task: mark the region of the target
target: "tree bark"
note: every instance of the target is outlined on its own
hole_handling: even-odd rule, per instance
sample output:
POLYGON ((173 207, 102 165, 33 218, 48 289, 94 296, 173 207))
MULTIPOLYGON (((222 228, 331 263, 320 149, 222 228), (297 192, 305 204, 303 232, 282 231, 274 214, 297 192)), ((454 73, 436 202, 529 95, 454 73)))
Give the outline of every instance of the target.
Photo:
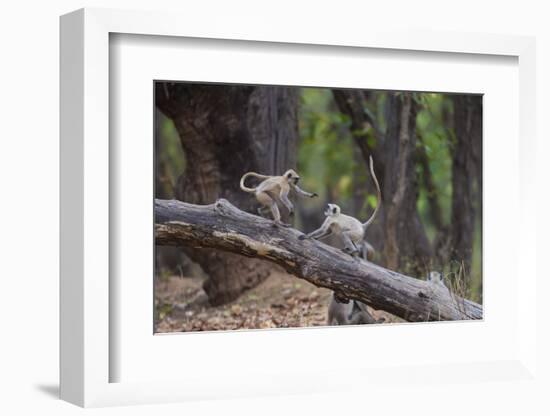
MULTIPOLYGON (((162 127, 166 117, 156 108, 155 114, 154 166, 155 176, 154 192, 155 198, 168 199, 173 197, 173 189, 174 185, 170 180, 167 170, 166 164, 162 157, 165 152, 163 136, 162 131, 162 127)), ((186 261, 185 255, 179 247, 155 246, 155 270, 162 273, 166 271, 176 274, 182 263, 186 261)))
MULTIPOLYGON (((431 265, 434 270, 443 271, 448 262, 448 254, 449 226, 445 224, 441 207, 439 203, 437 190, 433 178, 427 153, 423 143, 416 148, 416 162, 422 169, 422 181, 427 194, 427 199, 429 210, 429 216, 436 230, 435 236, 432 244, 433 254, 431 265)), ((420 136, 417 140, 421 141, 420 136)))
MULTIPOLYGON (((209 204, 220 198, 232 199, 239 208, 255 213, 258 205, 252 196, 241 191, 239 187, 239 179, 246 171, 254 171, 266 174, 280 174, 286 169, 295 167, 296 144, 298 135, 297 114, 297 89, 280 87, 229 86, 159 82, 155 84, 156 105, 163 113, 172 119, 178 132, 187 162, 186 168, 178 180, 175 191, 176 199, 199 204, 209 204)), ((190 256, 201 265, 208 277, 203 286, 213 306, 232 301, 245 291, 257 285, 269 275, 274 267, 258 259, 251 259, 225 252, 214 250, 189 250, 190 256)))
POLYGON ((265 259, 281 266, 289 272, 318 286, 332 289, 339 298, 352 299, 363 302, 376 309, 381 309, 409 321, 422 321, 482 319, 482 306, 454 295, 444 286, 409 277, 383 268, 372 263, 353 259, 341 251, 314 240, 299 240, 300 232, 292 228, 274 227, 272 221, 243 212, 225 200, 219 200, 212 205, 200 206, 175 201, 155 200, 155 235, 157 244, 182 245, 204 248, 216 248, 251 257, 265 259))
POLYGON ((383 185, 383 195, 385 199, 385 235, 384 254, 386 267, 417 274, 423 273, 431 261, 432 250, 419 216, 417 209, 418 183, 415 167, 416 133, 416 105, 411 93, 390 93, 387 98, 387 110, 386 118, 387 128, 384 146, 385 161, 384 166, 386 179, 383 185))
POLYGON ((448 261, 453 261, 464 265, 466 279, 470 276, 476 216, 476 208, 482 209, 476 205, 475 201, 481 201, 481 175, 482 123, 482 97, 473 95, 455 95, 453 98, 455 139, 452 143, 452 183, 453 187, 450 236, 448 246, 448 261))

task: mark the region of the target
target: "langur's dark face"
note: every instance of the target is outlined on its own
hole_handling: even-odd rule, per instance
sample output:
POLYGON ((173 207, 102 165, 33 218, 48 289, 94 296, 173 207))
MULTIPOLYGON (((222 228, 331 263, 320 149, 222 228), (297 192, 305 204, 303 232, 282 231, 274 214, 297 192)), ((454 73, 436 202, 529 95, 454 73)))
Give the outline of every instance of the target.
POLYGON ((437 283, 438 282, 443 282, 444 280, 444 279, 443 275, 439 272, 430 271, 428 275, 428 281, 437 283))
POLYGON ((292 183, 296 185, 300 179, 300 178, 297 174, 293 172, 288 172, 286 176, 289 183, 292 183))
POLYGON ((340 211, 339 207, 334 204, 328 204, 327 207, 324 212, 325 216, 333 216, 338 215, 340 211))

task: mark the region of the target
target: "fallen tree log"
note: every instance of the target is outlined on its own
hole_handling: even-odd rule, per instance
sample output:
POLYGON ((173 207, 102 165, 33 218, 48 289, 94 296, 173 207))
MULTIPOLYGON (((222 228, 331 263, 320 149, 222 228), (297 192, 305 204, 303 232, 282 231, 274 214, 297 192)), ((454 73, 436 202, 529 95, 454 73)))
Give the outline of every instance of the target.
POLYGON ((163 200, 155 199, 155 238, 158 245, 188 246, 198 248, 213 248, 267 260, 282 266, 286 271, 315 285, 333 290, 339 297, 361 301, 378 310, 383 310, 412 322, 425 321, 482 319, 482 306, 452 293, 444 286, 400 274, 363 260, 355 260, 340 250, 314 240, 298 240, 301 232, 295 229, 277 226, 270 220, 241 211, 223 198, 210 205, 195 205, 173 200, 163 200))

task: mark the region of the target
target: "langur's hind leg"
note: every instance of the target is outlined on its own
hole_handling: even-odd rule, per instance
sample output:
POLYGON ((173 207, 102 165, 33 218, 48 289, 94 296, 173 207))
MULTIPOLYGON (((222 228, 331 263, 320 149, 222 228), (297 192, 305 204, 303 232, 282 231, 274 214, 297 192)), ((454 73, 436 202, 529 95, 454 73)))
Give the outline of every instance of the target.
POLYGON ((291 225, 282 222, 279 209, 275 201, 273 199, 270 206, 274 221, 274 226, 279 226, 290 227, 291 225))
POLYGON ((269 210, 271 212, 273 219, 276 224, 282 224, 280 220, 280 213, 277 205, 275 200, 266 192, 258 192, 256 195, 257 201, 263 206, 257 210, 261 214, 269 210))

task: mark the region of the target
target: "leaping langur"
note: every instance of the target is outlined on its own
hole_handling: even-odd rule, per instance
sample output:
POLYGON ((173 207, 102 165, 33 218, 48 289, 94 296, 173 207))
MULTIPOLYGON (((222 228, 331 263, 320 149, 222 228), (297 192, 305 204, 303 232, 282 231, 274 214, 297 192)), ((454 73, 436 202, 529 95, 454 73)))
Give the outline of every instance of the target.
POLYGON ((308 234, 298 237, 301 239, 310 238, 319 239, 327 236, 333 233, 339 237, 344 246, 344 251, 356 257, 358 254, 367 258, 368 251, 372 251, 372 247, 364 239, 365 233, 367 228, 375 219, 381 205, 382 200, 380 187, 376 176, 374 172, 372 156, 369 159, 370 172, 377 190, 377 205, 372 215, 365 223, 361 223, 358 219, 341 213, 340 207, 335 204, 328 204, 324 213, 326 217, 320 228, 308 234))
POLYGON ((289 210, 289 215, 293 215, 294 211, 293 205, 288 198, 289 190, 293 190, 300 196, 312 198, 318 196, 316 193, 310 193, 303 190, 297 185, 300 177, 294 170, 290 169, 281 176, 271 176, 263 175, 253 172, 249 172, 243 175, 240 181, 240 187, 243 191, 255 194, 257 200, 263 206, 258 209, 258 213, 262 216, 265 214, 265 210, 270 210, 276 224, 287 226, 289 225, 282 223, 279 208, 276 202, 280 202, 289 210), (245 186, 245 181, 248 176, 253 176, 263 181, 257 187, 253 188, 245 186))

